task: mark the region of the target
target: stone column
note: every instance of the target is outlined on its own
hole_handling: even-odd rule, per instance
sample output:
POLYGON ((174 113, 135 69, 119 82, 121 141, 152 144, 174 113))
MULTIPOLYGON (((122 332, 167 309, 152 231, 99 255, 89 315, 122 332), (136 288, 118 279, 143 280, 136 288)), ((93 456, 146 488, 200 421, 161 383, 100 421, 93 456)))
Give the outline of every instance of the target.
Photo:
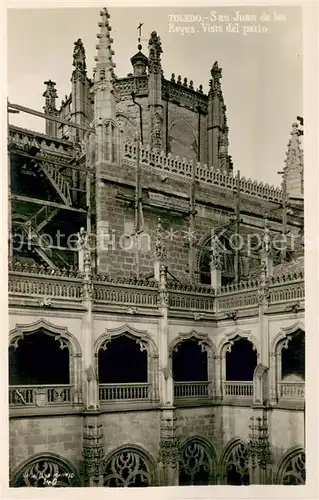
POLYGON ((160 486, 171 486, 178 485, 178 440, 176 434, 176 430, 175 409, 173 405, 174 399, 174 385, 171 366, 169 359, 168 346, 169 342, 168 335, 168 317, 169 299, 167 285, 167 268, 162 264, 160 268, 159 285, 159 308, 161 315, 159 326, 160 346, 159 351, 160 385, 160 400, 162 404, 161 411, 160 445, 158 461, 160 474, 160 486))
POLYGON ((103 439, 104 439, 102 427, 98 413, 93 412, 89 414, 84 414, 84 423, 83 446, 83 473, 85 486, 92 487, 99 487, 103 486, 103 466, 104 450, 103 439))

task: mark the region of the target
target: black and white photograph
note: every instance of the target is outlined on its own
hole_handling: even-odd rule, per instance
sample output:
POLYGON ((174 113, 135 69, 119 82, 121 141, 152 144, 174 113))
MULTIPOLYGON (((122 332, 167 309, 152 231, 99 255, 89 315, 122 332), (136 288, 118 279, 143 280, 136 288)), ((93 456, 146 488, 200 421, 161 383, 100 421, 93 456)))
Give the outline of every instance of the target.
POLYGON ((305 395, 307 391, 306 363, 304 127, 308 126, 303 104, 303 18, 301 5, 214 5, 203 7, 119 6, 7 9, 7 85, 8 245, 8 305, 9 317, 8 364, 9 488, 122 488, 204 486, 306 486, 307 467, 305 395))

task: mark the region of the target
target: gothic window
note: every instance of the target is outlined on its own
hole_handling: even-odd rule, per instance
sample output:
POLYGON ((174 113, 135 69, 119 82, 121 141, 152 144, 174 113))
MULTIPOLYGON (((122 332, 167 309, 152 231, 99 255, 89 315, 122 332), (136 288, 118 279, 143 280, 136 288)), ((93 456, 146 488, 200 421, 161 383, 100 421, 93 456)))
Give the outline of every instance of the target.
POLYGON ((19 339, 17 343, 9 347, 9 382, 10 386, 25 385, 39 385, 70 384, 70 357, 67 345, 46 332, 43 328, 19 339))
POLYGON ((287 458, 283 461, 282 465, 279 469, 278 478, 277 483, 289 486, 292 485, 301 485, 306 483, 306 457, 304 451, 300 450, 296 450, 298 451, 289 454, 287 458))
POLYGON ((230 351, 226 352, 226 381, 252 381, 255 368, 257 364, 257 354, 252 343, 247 340, 243 338, 238 338, 233 344, 230 351))
POLYGON ((125 334, 113 339, 105 345, 100 348, 98 355, 99 380, 101 384, 114 383, 146 383, 148 380, 148 359, 147 352, 139 342, 125 334))
POLYGON ((35 487, 39 488, 48 487, 67 487, 78 486, 78 481, 75 473, 70 466, 67 465, 63 460, 50 456, 40 456, 29 461, 19 472, 15 474, 11 482, 11 487, 35 487))
MULTIPOLYGON (((216 232, 218 244, 218 248, 221 255, 221 286, 226 286, 234 282, 237 272, 235 262, 236 262, 235 255, 235 251, 237 247, 240 249, 240 242, 228 231, 223 229, 216 232)), ((210 267, 212 243, 211 235, 209 235, 203 243, 202 247, 199 254, 199 262, 198 260, 200 282, 204 284, 211 284, 211 271, 210 267)), ((245 277, 247 274, 247 259, 244 255, 239 255, 239 263, 238 267, 239 277, 245 277)))
POLYGON ((282 371, 281 375, 283 380, 294 378, 304 381, 305 379, 305 335, 302 330, 298 330, 293 336, 288 339, 281 352, 282 356, 281 361, 281 365, 282 371))
POLYGON ((179 486, 198 485, 206 485, 213 484, 212 458, 205 446, 201 443, 194 439, 186 443, 181 452, 181 456, 179 466, 179 486))
POLYGON ((227 485, 248 485, 250 484, 248 464, 248 453, 246 445, 243 443, 239 442, 233 447, 232 447, 226 458, 225 463, 224 471, 225 477, 225 481, 227 485))
POLYGON ((188 160, 197 163, 197 142, 194 135, 193 131, 189 125, 186 120, 182 119, 173 124, 171 128, 169 133, 168 144, 168 151, 174 156, 178 156, 182 159, 184 158, 188 160))
POLYGON ((104 471, 104 487, 146 487, 152 485, 151 470, 148 462, 137 450, 124 449, 114 454, 107 462, 104 471))
POLYGON ((196 381, 208 381, 208 366, 207 351, 201 343, 195 338, 190 338, 192 339, 185 340, 179 343, 175 348, 172 356, 173 378, 175 382, 196 381))

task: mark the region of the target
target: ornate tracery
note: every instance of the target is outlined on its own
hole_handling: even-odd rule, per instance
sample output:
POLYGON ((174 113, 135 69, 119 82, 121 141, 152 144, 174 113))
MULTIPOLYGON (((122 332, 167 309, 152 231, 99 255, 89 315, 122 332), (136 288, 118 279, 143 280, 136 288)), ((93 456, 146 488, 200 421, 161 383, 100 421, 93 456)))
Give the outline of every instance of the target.
POLYGON ((248 450, 246 444, 238 440, 233 443, 229 448, 224 455, 223 466, 223 480, 226 484, 231 485, 250 485, 249 470, 249 463, 248 450))
POLYGON ((124 448, 111 455, 111 457, 106 460, 103 475, 103 485, 106 487, 145 487, 153 485, 153 480, 152 467, 144 452, 134 448, 124 448))
POLYGON ((306 480, 305 459, 305 453, 303 449, 299 448, 295 448, 285 454, 278 469, 277 478, 277 484, 286 485, 301 485, 305 484, 306 480))
POLYGON ((184 443, 181 449, 179 467, 179 485, 206 485, 214 483, 214 470, 212 453, 209 452, 207 445, 197 438, 193 438, 184 443))

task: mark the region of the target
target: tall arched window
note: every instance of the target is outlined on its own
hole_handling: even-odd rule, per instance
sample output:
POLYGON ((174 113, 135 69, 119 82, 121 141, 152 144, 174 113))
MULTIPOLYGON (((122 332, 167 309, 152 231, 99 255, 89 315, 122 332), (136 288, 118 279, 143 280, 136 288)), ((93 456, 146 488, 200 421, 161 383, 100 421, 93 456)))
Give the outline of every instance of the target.
POLYGON ((181 448, 179 466, 179 486, 198 485, 205 485, 214 484, 215 480, 215 470, 214 472, 215 462, 211 451, 206 444, 196 438, 192 438, 185 443, 181 448))
POLYGON ((225 457, 223 461, 223 483, 229 485, 250 485, 249 470, 249 460, 247 447, 242 441, 238 441, 234 443, 224 455, 225 457))
POLYGON ((120 450, 111 455, 106 461, 103 476, 103 483, 104 487, 145 487, 154 485, 152 466, 146 454, 134 448, 127 447, 120 450))
POLYGON ((194 133, 190 125, 186 120, 182 119, 175 122, 171 127, 169 132, 168 145, 168 152, 174 156, 178 156, 181 158, 185 158, 194 162, 196 164, 198 156, 198 147, 196 138, 194 133))

